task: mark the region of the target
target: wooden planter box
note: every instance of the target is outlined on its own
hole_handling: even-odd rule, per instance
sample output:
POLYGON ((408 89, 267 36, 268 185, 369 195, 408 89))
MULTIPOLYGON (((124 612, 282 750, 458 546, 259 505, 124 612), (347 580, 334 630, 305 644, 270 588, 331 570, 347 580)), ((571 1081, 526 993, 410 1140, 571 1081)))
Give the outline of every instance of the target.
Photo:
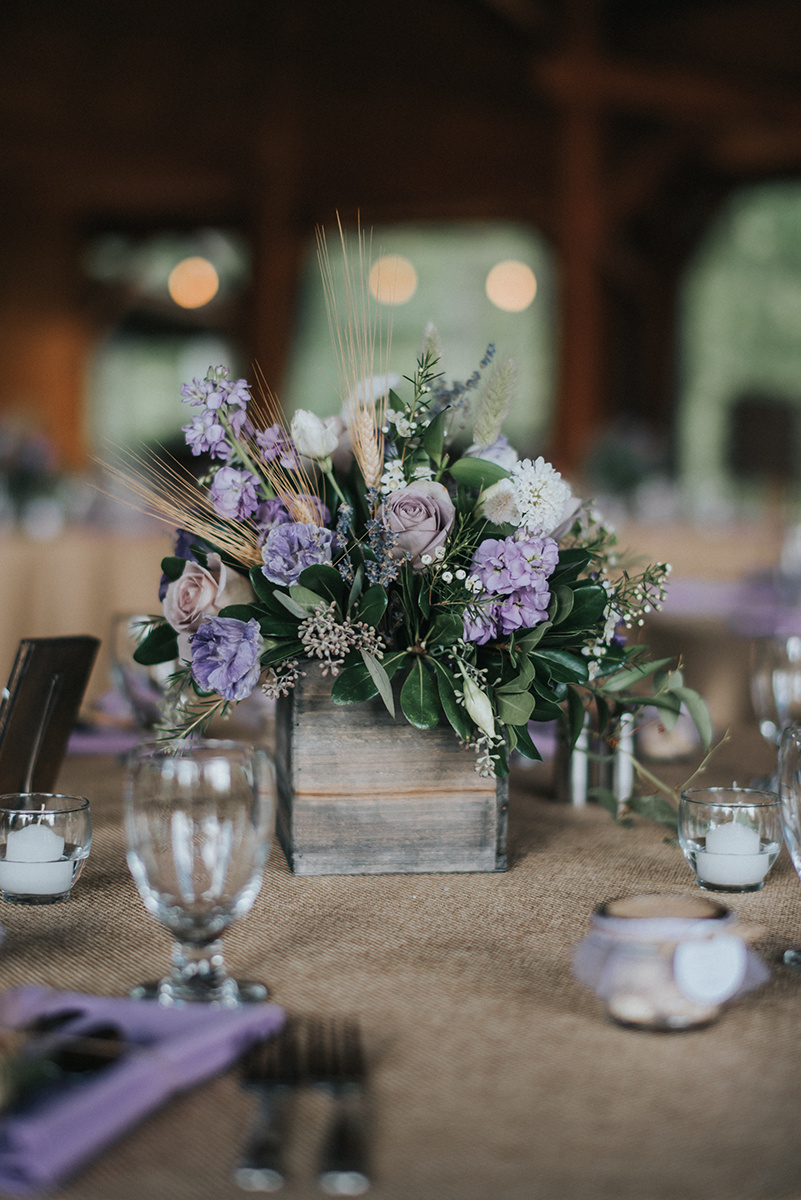
POLYGON ((318 664, 305 664, 305 673, 289 696, 278 701, 276 716, 276 754, 278 789, 277 835, 293 872, 302 875, 505 871, 506 867, 508 781, 482 778, 475 772, 475 754, 462 749, 449 725, 426 731, 415 730, 399 715, 393 720, 378 698, 361 705, 337 706, 330 701, 330 680, 322 677, 318 664))

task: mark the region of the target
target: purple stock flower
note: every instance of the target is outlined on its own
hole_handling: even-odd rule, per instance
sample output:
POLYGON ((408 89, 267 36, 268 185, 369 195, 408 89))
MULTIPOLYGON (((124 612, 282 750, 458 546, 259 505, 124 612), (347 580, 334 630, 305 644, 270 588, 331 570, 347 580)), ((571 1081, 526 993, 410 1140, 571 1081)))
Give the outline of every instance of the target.
POLYGON ((260 503, 253 515, 253 522, 260 529, 266 532, 274 526, 291 523, 292 519, 284 503, 279 498, 270 498, 260 503))
POLYGON ((508 635, 519 629, 527 629, 531 628, 546 618, 550 595, 548 588, 543 586, 543 590, 522 589, 505 596, 493 605, 493 615, 497 623, 499 631, 504 635, 508 635))
POLYGON ((263 573, 267 579, 274 583, 286 586, 296 582, 305 568, 318 563, 330 563, 338 544, 334 533, 315 524, 299 522, 274 526, 270 531, 262 547, 263 573))
POLYGON ((492 617, 489 605, 485 603, 472 605, 466 609, 463 615, 463 640, 482 645, 497 636, 498 631, 495 622, 492 617))
POLYGON ((467 641, 484 644, 495 636, 508 636, 517 630, 531 628, 546 618, 550 597, 547 581, 558 563, 558 545, 554 539, 536 534, 526 536, 484 540, 475 552, 472 565, 472 576, 481 585, 473 607, 464 614, 464 636, 467 641))
POLYGON ((218 423, 212 411, 206 410, 201 414, 194 416, 190 424, 182 426, 187 446, 191 449, 193 455, 197 456, 204 452, 208 453, 214 458, 226 460, 230 457, 230 450, 226 438, 226 433, 222 425, 218 423))
POLYGON ((261 450, 266 463, 277 461, 281 467, 287 470, 298 470, 300 466, 300 461, 294 444, 285 431, 279 424, 273 424, 266 429, 255 433, 255 439, 261 450))
POLYGON ((227 466, 219 469, 215 475, 209 490, 210 499, 219 514, 233 520, 246 520, 259 508, 259 495, 257 491, 257 479, 251 472, 227 466))
POLYGON ((191 639, 192 659, 191 667, 194 680, 203 691, 215 692, 227 701, 238 702, 250 694, 259 679, 262 639, 258 621, 253 617, 246 623, 237 619, 218 617, 206 618, 191 639))

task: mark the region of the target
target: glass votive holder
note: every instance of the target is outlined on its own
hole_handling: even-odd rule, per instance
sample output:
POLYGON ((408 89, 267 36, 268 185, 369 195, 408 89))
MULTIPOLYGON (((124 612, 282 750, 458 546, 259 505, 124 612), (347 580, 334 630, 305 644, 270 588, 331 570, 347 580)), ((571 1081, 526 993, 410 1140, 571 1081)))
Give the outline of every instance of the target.
POLYGON ((706 890, 725 893, 752 892, 762 888, 765 878, 781 849, 783 837, 779 797, 773 792, 732 786, 688 789, 680 796, 678 826, 679 840, 686 859, 695 873, 698 885, 706 890))
POLYGON ((51 904, 67 900, 90 852, 92 836, 92 825, 89 801, 85 798, 62 794, 42 793, 12 793, 0 796, 0 897, 8 902, 20 904, 51 904))

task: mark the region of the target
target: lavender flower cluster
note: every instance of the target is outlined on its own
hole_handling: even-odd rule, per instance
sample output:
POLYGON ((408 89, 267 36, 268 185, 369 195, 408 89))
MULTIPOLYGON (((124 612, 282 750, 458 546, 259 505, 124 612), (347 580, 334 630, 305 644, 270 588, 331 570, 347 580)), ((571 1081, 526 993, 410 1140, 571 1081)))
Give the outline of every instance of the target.
POLYGON ((484 541, 474 553, 471 572, 468 582, 474 593, 474 601, 465 611, 463 619, 465 640, 481 645, 500 636, 508 636, 520 628, 531 628, 546 618, 550 599, 548 580, 558 563, 558 543, 552 538, 534 533, 484 541))
POLYGON ((209 370, 203 380, 194 379, 191 384, 185 384, 181 390, 182 401, 203 410, 193 415, 190 423, 182 427, 187 444, 195 456, 207 452, 212 458, 228 462, 232 455, 229 436, 232 432, 235 438, 252 436, 255 429, 246 412, 250 394, 246 379, 231 380, 227 367, 217 367, 209 370))

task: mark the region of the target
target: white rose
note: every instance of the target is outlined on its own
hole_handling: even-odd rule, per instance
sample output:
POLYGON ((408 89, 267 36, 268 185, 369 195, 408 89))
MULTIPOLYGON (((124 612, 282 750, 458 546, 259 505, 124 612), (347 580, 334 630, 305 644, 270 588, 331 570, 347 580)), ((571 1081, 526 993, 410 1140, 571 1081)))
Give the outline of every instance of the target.
POLYGON ((336 418, 328 418, 324 421, 315 414, 307 410, 297 410, 292 419, 290 430, 292 439, 300 455, 320 461, 330 458, 336 449, 339 441, 335 426, 336 418))

